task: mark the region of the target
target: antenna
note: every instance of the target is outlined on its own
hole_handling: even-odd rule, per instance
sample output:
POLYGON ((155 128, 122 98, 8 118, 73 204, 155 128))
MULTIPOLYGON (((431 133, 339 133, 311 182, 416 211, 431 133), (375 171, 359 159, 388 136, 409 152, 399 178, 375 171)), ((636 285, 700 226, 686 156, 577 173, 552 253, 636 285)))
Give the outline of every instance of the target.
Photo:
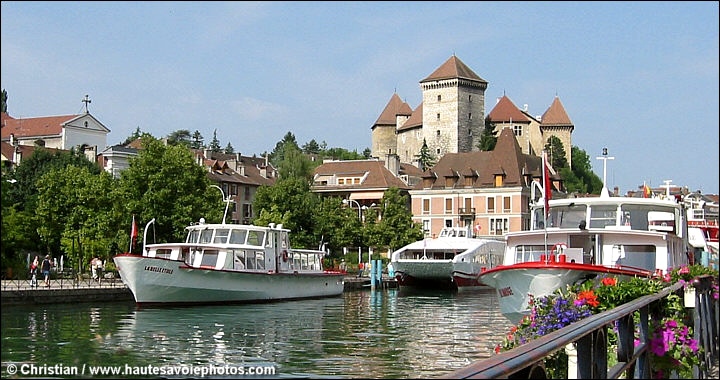
POLYGON ((602 150, 602 157, 596 157, 596 159, 604 160, 603 161, 603 187, 601 191, 601 197, 609 197, 609 191, 607 187, 606 176, 606 174, 607 160, 611 160, 615 158, 613 157, 608 157, 608 150, 605 146, 602 150))

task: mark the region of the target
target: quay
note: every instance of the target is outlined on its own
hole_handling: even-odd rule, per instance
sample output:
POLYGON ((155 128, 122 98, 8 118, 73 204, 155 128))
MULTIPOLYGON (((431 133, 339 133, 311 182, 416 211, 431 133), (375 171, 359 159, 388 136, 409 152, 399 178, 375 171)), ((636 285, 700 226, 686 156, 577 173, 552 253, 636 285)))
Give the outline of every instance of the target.
MULTIPOLYGON (((92 302, 133 301, 132 291, 118 278, 103 279, 99 282, 91 279, 85 279, 78 281, 66 279, 54 279, 50 281, 50 287, 45 287, 40 280, 37 287, 31 287, 29 280, 2 280, 0 291, 1 305, 38 304, 61 303, 92 302)), ((344 280, 344 291, 370 290, 372 285, 369 277, 346 276, 344 280)), ((394 278, 382 277, 381 288, 397 288, 397 283, 394 278)))

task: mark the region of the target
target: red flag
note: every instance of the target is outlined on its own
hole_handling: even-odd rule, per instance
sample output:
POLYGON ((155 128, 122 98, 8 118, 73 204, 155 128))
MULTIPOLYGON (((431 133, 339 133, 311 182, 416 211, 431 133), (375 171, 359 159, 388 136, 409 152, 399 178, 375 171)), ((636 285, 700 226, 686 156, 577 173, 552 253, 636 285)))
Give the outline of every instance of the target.
POLYGON ((134 213, 133 216, 131 230, 131 249, 135 247, 136 241, 138 234, 137 224, 136 223, 134 213))
POLYGON ((651 194, 651 190, 649 186, 645 185, 644 184, 643 193, 643 198, 649 198, 651 194))
POLYGON ((542 154, 543 175, 543 179, 544 199, 545 204, 544 207, 545 219, 547 219, 549 212, 549 201, 552 195, 552 191, 550 178, 549 165, 547 161, 547 155, 544 150, 542 154))

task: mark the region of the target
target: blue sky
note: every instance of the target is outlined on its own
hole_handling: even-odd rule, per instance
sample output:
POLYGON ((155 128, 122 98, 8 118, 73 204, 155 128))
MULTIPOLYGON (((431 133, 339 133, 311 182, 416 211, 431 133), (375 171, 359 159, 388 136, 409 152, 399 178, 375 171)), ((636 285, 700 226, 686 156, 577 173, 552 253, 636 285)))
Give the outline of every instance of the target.
POLYGON ((215 129, 223 148, 229 141, 235 150, 247 156, 271 151, 287 132, 293 133, 301 146, 311 140, 359 152, 371 145, 371 127, 395 91, 414 109, 421 101, 419 82, 454 54, 489 83, 486 93, 486 114, 492 110, 497 98, 505 94, 520 108, 527 103, 530 114, 541 115, 558 95, 575 127, 572 143, 589 154, 596 175, 603 178, 602 147, 609 149, 607 179, 609 188, 618 186, 622 193, 647 183, 656 188, 666 181, 706 193, 718 194, 719 64, 719 2, 205 2, 1 2, 1 85, 8 93, 8 111, 12 117, 31 117, 83 113, 85 94, 91 96, 90 112, 109 128, 108 145, 123 142, 137 127, 160 138, 180 129, 199 130, 209 144, 215 129))

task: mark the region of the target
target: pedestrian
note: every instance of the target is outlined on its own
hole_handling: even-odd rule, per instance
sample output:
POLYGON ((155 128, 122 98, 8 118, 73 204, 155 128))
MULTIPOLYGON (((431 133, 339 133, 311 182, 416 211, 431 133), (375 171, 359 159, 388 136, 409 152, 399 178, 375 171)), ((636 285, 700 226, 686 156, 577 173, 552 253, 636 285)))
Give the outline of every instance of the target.
POLYGON ((40 263, 39 261, 39 257, 36 255, 30 267, 31 283, 31 287, 36 287, 38 286, 37 279, 38 267, 40 263))
POLYGON ((99 280, 98 273, 99 264, 98 263, 99 259, 97 256, 92 259, 90 263, 92 274, 92 276, 93 280, 97 281, 99 280))
POLYGON ((41 270, 44 277, 44 282, 46 287, 50 287, 50 272, 51 266, 50 255, 46 255, 41 265, 41 270))

